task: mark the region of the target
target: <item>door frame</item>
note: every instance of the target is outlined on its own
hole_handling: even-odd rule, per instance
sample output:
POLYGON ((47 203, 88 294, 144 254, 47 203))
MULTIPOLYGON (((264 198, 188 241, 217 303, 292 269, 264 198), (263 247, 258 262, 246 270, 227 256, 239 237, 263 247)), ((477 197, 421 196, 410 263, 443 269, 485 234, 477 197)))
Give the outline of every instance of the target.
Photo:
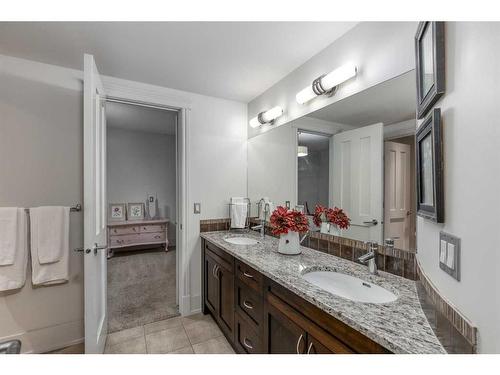
POLYGON ((190 273, 189 260, 186 254, 187 250, 189 221, 188 216, 189 188, 189 152, 189 126, 191 107, 189 101, 179 97, 175 90, 106 76, 102 76, 103 84, 108 98, 116 101, 162 109, 178 111, 184 121, 178 121, 178 129, 182 127, 182 131, 178 131, 177 135, 183 148, 181 155, 177 155, 180 166, 177 172, 178 186, 176 199, 177 209, 177 215, 182 212, 182 216, 177 218, 176 271, 176 292, 180 315, 191 315, 190 286, 190 273))

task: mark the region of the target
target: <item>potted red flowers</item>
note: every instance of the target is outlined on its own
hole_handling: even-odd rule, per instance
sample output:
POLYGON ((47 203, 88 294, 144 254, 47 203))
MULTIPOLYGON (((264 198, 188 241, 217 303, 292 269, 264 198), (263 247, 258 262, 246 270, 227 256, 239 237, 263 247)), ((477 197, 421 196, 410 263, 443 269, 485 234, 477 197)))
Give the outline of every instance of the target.
POLYGON ((313 219, 315 225, 321 227, 320 232, 340 236, 340 229, 348 229, 350 225, 350 219, 345 212, 341 209, 337 207, 332 208, 328 208, 317 204, 313 219))
POLYGON ((284 207, 280 206, 275 210, 274 210, 270 218, 270 222, 272 227, 272 233, 277 236, 280 236, 278 248, 278 252, 289 255, 298 254, 301 252, 300 247, 299 233, 308 231, 309 225, 306 215, 300 211, 290 210, 284 207))

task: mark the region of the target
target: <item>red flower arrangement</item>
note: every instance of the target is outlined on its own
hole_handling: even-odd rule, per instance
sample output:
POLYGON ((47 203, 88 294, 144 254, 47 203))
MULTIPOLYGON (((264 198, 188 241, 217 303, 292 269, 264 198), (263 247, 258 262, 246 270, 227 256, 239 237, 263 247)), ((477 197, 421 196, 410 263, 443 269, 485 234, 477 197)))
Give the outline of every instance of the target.
POLYGON ((309 223, 307 218, 305 214, 299 211, 293 210, 289 210, 285 207, 279 205, 273 212, 270 218, 270 222, 272 226, 272 233, 277 236, 282 234, 286 234, 290 231, 295 232, 303 232, 308 231, 309 227, 309 223))
POLYGON ((322 222, 328 222, 335 225, 341 229, 348 229, 350 225, 350 219, 345 212, 341 209, 337 207, 332 208, 328 208, 320 205, 315 206, 315 212, 313 218, 314 223, 316 226, 320 226, 322 222))

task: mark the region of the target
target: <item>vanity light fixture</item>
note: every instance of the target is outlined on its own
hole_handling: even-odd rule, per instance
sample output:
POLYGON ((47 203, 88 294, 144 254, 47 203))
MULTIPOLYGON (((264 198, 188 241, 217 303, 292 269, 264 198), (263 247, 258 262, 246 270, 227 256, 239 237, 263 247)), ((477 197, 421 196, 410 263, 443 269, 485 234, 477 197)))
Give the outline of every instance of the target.
POLYGON ((310 86, 305 88, 296 94, 296 99, 299 104, 304 104, 313 99, 317 96, 325 94, 328 95, 333 95, 337 89, 338 85, 357 75, 357 67, 351 64, 346 64, 336 69, 329 74, 325 74, 315 79, 310 86))
POLYGON ((249 124, 252 128, 256 128, 262 125, 267 124, 272 124, 276 118, 280 117, 283 113, 283 109, 281 107, 277 106, 276 106, 267 111, 262 112, 260 113, 255 117, 250 120, 249 124))
POLYGON ((304 157, 308 155, 308 147, 306 146, 298 146, 298 150, 297 155, 299 157, 304 157))

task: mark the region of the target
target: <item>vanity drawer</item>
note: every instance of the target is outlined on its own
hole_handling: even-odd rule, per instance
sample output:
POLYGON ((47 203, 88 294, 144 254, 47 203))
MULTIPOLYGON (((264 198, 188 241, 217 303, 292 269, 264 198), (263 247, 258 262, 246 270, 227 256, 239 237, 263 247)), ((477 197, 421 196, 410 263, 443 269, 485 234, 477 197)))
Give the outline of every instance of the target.
POLYGON ((166 230, 166 225, 164 224, 161 224, 157 225, 142 225, 140 228, 141 233, 163 232, 166 230))
POLYGON ((263 316, 263 297, 251 288, 239 281, 237 281, 236 286, 236 299, 237 311, 242 315, 247 317, 254 325, 256 329, 262 326, 263 316))
POLYGON ((251 326, 246 320, 237 313, 235 316, 235 343, 240 352, 245 353, 252 354, 256 354, 263 353, 262 348, 263 348, 261 338, 256 330, 254 330, 251 326))
POLYGON ((237 278, 256 292, 262 294, 263 279, 263 275, 255 270, 251 267, 237 259, 236 264, 236 270, 237 278))
POLYGON ((122 235, 140 233, 140 226, 121 226, 119 227, 111 227, 109 231, 111 235, 122 235))

